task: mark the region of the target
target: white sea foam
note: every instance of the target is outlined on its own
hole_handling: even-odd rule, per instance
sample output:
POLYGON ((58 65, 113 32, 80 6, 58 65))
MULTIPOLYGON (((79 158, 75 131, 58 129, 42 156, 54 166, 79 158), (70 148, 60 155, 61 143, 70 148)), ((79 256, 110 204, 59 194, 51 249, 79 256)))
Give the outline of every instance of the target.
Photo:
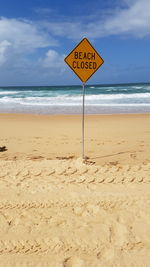
MULTIPOLYGON (((17 98, 13 98, 6 96, 2 98, 0 98, 0 103, 3 104, 12 104, 23 105, 28 106, 26 105, 35 106, 66 106, 72 106, 81 105, 82 101, 82 95, 75 96, 63 95, 64 96, 48 97, 35 97, 17 98)), ((122 94, 118 95, 86 95, 85 98, 85 104, 88 105, 98 106, 99 105, 125 105, 130 106, 137 105, 145 105, 145 106, 150 104, 150 93, 145 93, 147 94, 130 94, 126 95, 122 94)))
MULTIPOLYGON (((66 94, 64 95, 49 96, 43 97, 38 96, 26 97, 13 97, 13 98, 6 96, 0 99, 6 101, 6 100, 11 101, 17 101, 17 102, 21 100, 24 101, 31 101, 35 102, 40 101, 54 101, 52 100, 61 101, 68 100, 77 101, 81 99, 82 98, 82 94, 80 95, 72 95, 66 94)), ((98 94, 88 95, 90 94, 85 95, 85 98, 88 100, 99 100, 103 99, 105 100, 122 99, 127 99, 150 98, 150 93, 137 93, 133 94, 98 94)))
POLYGON ((86 95, 86 99, 103 99, 107 100, 120 99, 128 99, 143 98, 150 98, 150 93, 137 93, 133 94, 107 94, 91 95, 86 95))
MULTIPOLYGON (((149 99, 150 97, 150 93, 136 93, 134 94, 101 94, 85 95, 86 100, 109 100, 126 99, 136 99, 141 98, 139 99, 145 98, 149 99)), ((63 95, 59 95, 50 97, 33 97, 19 98, 15 98, 19 100, 21 99, 22 101, 24 98, 25 102, 26 100, 38 102, 36 101, 52 101, 50 102, 57 101, 77 101, 81 99, 82 99, 82 95, 72 95, 67 94, 63 95)))
POLYGON ((9 95, 7 94, 12 95, 18 93, 18 91, 0 91, 0 95, 9 95))

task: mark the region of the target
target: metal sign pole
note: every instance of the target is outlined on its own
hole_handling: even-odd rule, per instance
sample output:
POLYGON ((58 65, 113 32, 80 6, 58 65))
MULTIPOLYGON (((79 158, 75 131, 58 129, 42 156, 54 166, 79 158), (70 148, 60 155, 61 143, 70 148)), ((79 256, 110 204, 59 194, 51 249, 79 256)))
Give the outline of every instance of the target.
POLYGON ((82 84, 83 92, 83 100, 82 115, 82 159, 84 159, 85 158, 84 153, 84 107, 85 93, 85 83, 82 84))

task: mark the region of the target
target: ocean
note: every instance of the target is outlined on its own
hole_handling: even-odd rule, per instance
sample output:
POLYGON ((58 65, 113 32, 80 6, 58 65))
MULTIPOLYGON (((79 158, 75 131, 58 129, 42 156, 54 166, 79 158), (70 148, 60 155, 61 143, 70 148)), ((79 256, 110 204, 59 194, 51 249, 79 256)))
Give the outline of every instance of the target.
MULTIPOLYGON (((20 113, 43 114, 82 114, 82 86, 31 86, 29 87, 0 87, 0 113, 20 113)), ((87 85, 85 91, 85 114, 94 114, 135 113, 150 113, 150 83, 139 83, 137 84, 125 84, 103 85, 87 85)))

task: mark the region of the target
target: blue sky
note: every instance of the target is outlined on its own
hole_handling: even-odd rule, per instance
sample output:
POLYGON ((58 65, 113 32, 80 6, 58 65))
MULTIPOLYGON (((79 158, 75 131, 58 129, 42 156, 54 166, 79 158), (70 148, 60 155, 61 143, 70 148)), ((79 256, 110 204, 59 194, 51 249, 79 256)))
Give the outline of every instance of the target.
POLYGON ((31 85, 57 85, 80 84, 80 81, 64 62, 64 58, 76 45, 82 38, 87 37, 105 61, 103 65, 91 78, 87 84, 142 82, 150 82, 150 51, 150 0, 87 0, 65 1, 57 0, 53 1, 47 0, 6 0, 1 2, 0 7, 0 86, 31 85))

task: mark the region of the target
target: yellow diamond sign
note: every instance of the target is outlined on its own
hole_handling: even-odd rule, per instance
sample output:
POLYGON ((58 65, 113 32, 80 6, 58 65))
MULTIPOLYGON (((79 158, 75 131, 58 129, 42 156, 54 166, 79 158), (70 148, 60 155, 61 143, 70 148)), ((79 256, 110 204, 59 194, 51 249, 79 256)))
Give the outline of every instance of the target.
POLYGON ((65 59, 65 61, 69 66, 75 73, 80 79, 81 81, 85 83, 98 69, 104 62, 104 61, 91 44, 85 37, 70 53, 65 59))

